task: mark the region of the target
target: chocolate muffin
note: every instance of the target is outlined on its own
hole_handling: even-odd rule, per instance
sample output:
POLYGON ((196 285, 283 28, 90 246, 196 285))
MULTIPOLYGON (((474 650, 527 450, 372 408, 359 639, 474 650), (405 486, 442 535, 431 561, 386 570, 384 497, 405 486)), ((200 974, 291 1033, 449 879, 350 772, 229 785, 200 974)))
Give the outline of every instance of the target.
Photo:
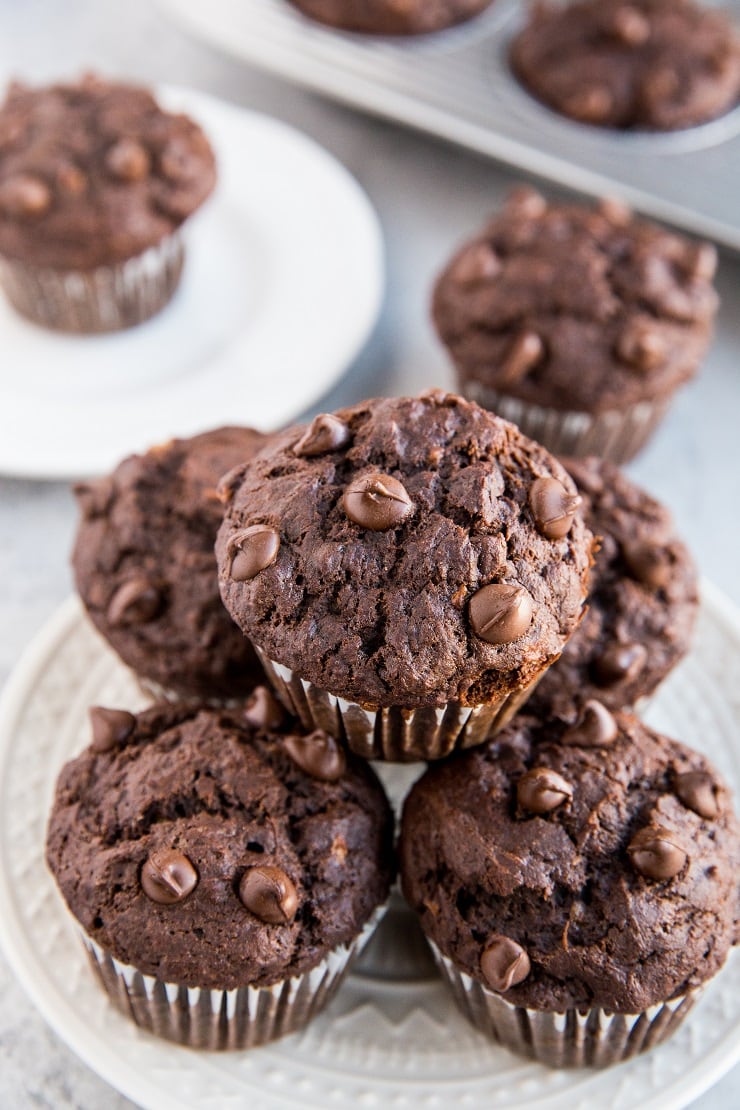
POLYGON ((419 398, 373 399, 274 436, 269 448, 227 477, 222 487, 227 506, 216 547, 223 601, 233 618, 258 648, 269 677, 303 721, 339 735, 343 729, 357 754, 400 760, 441 757, 457 746, 477 743, 515 711, 547 666, 556 659, 580 619, 592 539, 577 513, 578 497, 565 469, 540 446, 525 439, 515 427, 459 397, 434 390, 419 398))
POLYGON ((74 487, 82 513, 72 558, 77 587, 92 622, 119 655, 156 694, 221 700, 245 696, 264 677, 251 645, 229 617, 220 600, 213 546, 224 509, 215 490, 220 477, 235 465, 257 453, 269 438, 249 428, 225 427, 186 439, 177 439, 125 460, 108 477, 74 487))
POLYGON ((339 29, 356 32, 385 35, 409 35, 426 33, 440 30, 470 19, 488 7, 493 0, 290 0, 304 14, 320 22, 339 29))
POLYGON ((115 1004, 145 1028, 194 1047, 233 1048, 262 1043, 300 1027, 329 999, 368 932, 375 911, 386 899, 393 874, 392 817, 384 793, 372 771, 324 734, 305 735, 289 724, 275 725, 277 705, 256 726, 237 713, 163 704, 135 716, 120 710, 92 709, 93 744, 63 768, 59 778, 47 833, 47 861, 66 903, 79 924, 94 967, 115 1004))
POLYGON ((690 127, 714 119, 735 107, 740 99, 740 37, 727 16, 720 11, 684 0, 583 0, 565 5, 542 1, 532 6, 529 22, 510 48, 513 71, 529 92, 557 112, 580 122, 608 128, 666 130, 690 127))
POLYGON ((698 609, 698 585, 695 565, 685 545, 676 537, 669 511, 611 464, 595 458, 584 460, 562 460, 578 487, 585 521, 600 543, 591 572, 586 615, 556 663, 545 673, 530 702, 533 712, 574 722, 583 703, 595 697, 611 709, 627 708, 652 692, 688 650, 698 609))
POLYGON ((612 1064, 661 1041, 680 1023, 700 987, 720 969, 738 935, 738 868, 740 864, 740 831, 727 789, 706 758, 650 730, 635 717, 592 703, 577 726, 518 719, 487 745, 431 768, 411 791, 404 809, 400 847, 403 890, 433 946, 441 969, 467 1016, 481 1029, 514 1050, 554 1066, 612 1064))
POLYGON ((214 155, 202 130, 186 116, 164 112, 147 89, 85 77, 76 83, 37 88, 12 83, 0 112, 0 280, 11 302, 22 314, 45 326, 76 332, 102 332, 127 327, 147 319, 167 304, 178 284, 183 262, 183 245, 179 228, 211 193, 215 182, 214 155))
POLYGON ((578 456, 597 454, 618 463, 628 460, 644 445, 662 418, 676 389, 696 373, 709 342, 718 299, 712 284, 717 253, 711 244, 696 242, 637 218, 619 202, 604 200, 596 209, 574 204, 550 204, 537 192, 523 187, 512 194, 502 211, 452 258, 435 285, 432 310, 435 325, 454 362, 462 392, 518 424, 522 430, 558 454, 578 456))

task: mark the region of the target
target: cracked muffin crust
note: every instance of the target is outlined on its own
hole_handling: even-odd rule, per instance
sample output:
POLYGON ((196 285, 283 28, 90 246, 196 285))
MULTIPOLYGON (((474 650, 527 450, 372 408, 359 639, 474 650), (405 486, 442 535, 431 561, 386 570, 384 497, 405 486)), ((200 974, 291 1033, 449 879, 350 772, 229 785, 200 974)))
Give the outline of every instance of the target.
POLYGON ((530 20, 511 46, 511 65, 526 89, 549 107, 579 122, 608 128, 666 130, 690 127, 711 120, 731 110, 740 101, 740 37, 725 13, 685 0, 592 0, 556 5, 548 0, 532 5, 530 20))
POLYGON ((237 623, 270 658, 331 694, 366 705, 415 707, 487 703, 526 687, 561 651, 580 618, 592 540, 578 513, 574 485, 558 462, 511 425, 456 396, 434 391, 419 398, 375 399, 315 420, 308 430, 296 426, 273 438, 270 448, 228 476, 223 484, 227 508, 216 546, 223 602, 237 623))
POLYGON ((291 0, 303 13, 316 20, 338 29, 371 34, 394 35, 418 34, 437 31, 472 18, 489 6, 492 0, 291 0))
POLYGON ((109 477, 75 487, 81 515, 72 558, 77 588, 93 623, 124 661, 140 676, 182 696, 220 698, 245 696, 263 675, 251 645, 229 617, 220 600, 213 546, 224 510, 215 489, 222 474, 263 448, 269 438, 251 429, 226 426, 186 439, 176 439, 122 461, 109 477))
POLYGON ((266 986, 307 971, 333 949, 353 939, 387 895, 392 877, 392 814, 374 772, 324 737, 301 737, 287 724, 280 728, 254 727, 243 715, 194 707, 158 705, 138 715, 93 709, 94 744, 65 766, 59 778, 47 835, 47 862, 69 907, 89 937, 117 959, 165 982, 223 990, 250 984, 266 986))
POLYGON ((530 700, 531 710, 544 718, 551 715, 573 722, 582 703, 595 697, 611 709, 627 708, 653 691, 688 650, 698 610, 698 575, 689 551, 676 536, 670 512, 613 465, 597 458, 580 460, 561 459, 579 489, 584 519, 600 544, 591 571, 585 618, 565 647, 562 655, 543 677, 530 700))
POLYGON ((433 767, 414 786, 404 806, 400 847, 402 887, 425 932, 456 966, 513 1005, 541 1011, 602 1007, 609 1012, 635 1014, 701 985, 718 971, 737 938, 740 832, 727 788, 704 756, 654 732, 628 713, 614 714, 595 703, 574 728, 520 717, 488 744, 433 767))

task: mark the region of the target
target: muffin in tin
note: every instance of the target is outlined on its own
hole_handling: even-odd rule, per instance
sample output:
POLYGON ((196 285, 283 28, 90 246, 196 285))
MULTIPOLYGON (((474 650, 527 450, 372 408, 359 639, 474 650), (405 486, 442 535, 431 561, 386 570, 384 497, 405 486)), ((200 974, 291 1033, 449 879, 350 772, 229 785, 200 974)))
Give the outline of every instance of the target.
POLYGON ((224 479, 223 490, 227 505, 216 547, 222 596, 229 613, 256 646, 271 682, 304 722, 345 737, 358 755, 401 761, 442 757, 455 747, 477 744, 515 712, 580 621, 593 539, 580 518, 575 486, 557 460, 506 422, 459 397, 435 390, 420 397, 370 400, 276 435, 266 450, 224 479))
POLYGON ((184 256, 181 227, 212 192, 216 179, 214 154, 203 131, 188 117, 163 111, 147 89, 87 76, 76 82, 33 88, 14 82, 0 111, 0 283, 15 309, 36 323, 69 332, 94 333, 126 328, 148 319, 167 304, 179 284, 184 256))
POLYGON ((604 706, 574 726, 520 717, 490 743, 430 768, 411 790, 403 812, 400 852, 403 890, 431 943, 439 966, 465 1015, 483 1032, 517 1052, 555 1067, 612 1065, 660 1042, 680 1024, 704 984, 719 971, 738 936, 738 867, 740 863, 740 831, 726 786, 705 757, 655 732, 627 713, 611 714, 604 706))
POLYGON ((548 2, 533 4, 528 24, 515 39, 511 49, 512 68, 524 87, 548 107, 581 123, 607 128, 667 131, 699 125, 727 113, 740 102, 740 34, 724 12, 686 0, 581 0, 564 5, 548 2))
POLYGON ((454 363, 462 392, 516 424, 556 454, 578 456, 596 454, 618 463, 627 461, 646 443, 662 419, 677 388, 696 374, 709 343, 718 301, 712 282, 717 263, 715 248, 635 218, 626 206, 606 199, 595 208, 574 204, 550 203, 527 187, 516 190, 481 233, 457 251, 436 282, 432 307, 434 324, 454 363))
POLYGON ((245 697, 264 676, 252 647, 228 615, 221 602, 213 547, 224 510, 216 489, 220 477, 238 463, 250 458, 268 442, 268 437, 250 428, 223 427, 186 439, 176 439, 124 460, 109 476, 75 487, 81 514, 72 559, 78 591, 95 626, 146 687, 157 696, 220 700, 245 697))
POLYGON ((164 703, 135 716, 122 710, 92 709, 93 744, 61 770, 48 826, 46 861, 79 928, 94 969, 114 1004, 144 1029, 195 1048, 242 1048, 263 1043, 302 1027, 329 1000, 370 932, 393 878, 392 817, 385 795, 370 768, 324 734, 305 735, 289 721, 278 725, 268 712, 257 726, 235 712, 164 703))
POLYGON ((591 570, 586 615, 558 660, 541 679, 531 701, 532 710, 544 717, 553 715, 572 723, 587 700, 596 698, 612 709, 628 708, 651 694, 689 649, 698 609, 698 585, 696 568, 688 549, 676 536, 670 512, 612 464, 596 458, 580 460, 561 460, 578 486, 585 520, 600 544, 591 570))
POLYGON ((293 4, 309 17, 337 29, 368 34, 387 35, 414 35, 438 31, 474 17, 490 6, 492 0, 290 0, 293 4))

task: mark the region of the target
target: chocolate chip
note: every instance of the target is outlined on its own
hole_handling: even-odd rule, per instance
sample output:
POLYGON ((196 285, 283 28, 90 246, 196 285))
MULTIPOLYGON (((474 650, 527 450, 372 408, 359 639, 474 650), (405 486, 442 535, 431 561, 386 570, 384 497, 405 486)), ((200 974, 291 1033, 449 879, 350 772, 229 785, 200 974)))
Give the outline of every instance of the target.
POLYGON ((605 86, 594 86, 574 93, 565 100, 563 107, 566 114, 584 122, 595 123, 602 123, 608 118, 613 108, 613 100, 610 90, 605 86))
POLYGON ((198 881, 198 873, 189 858, 181 852, 174 849, 161 849, 152 853, 144 863, 141 873, 141 885, 146 895, 154 902, 163 905, 170 905, 184 901, 193 891, 198 881))
POLYGON ((292 735, 285 738, 283 743, 288 754, 295 764, 311 777, 328 782, 334 782, 342 777, 346 769, 346 758, 343 748, 332 736, 319 729, 307 735, 292 735))
POLYGON ((677 774, 675 781, 675 790, 676 794, 683 804, 700 816, 708 820, 716 819, 720 812, 720 807, 718 795, 718 785, 709 773, 700 771, 677 774))
POLYGON ((249 581, 276 561, 280 545, 280 534, 273 528, 264 524, 258 524, 236 532, 230 540, 231 563, 229 572, 232 579, 238 582, 249 581))
POLYGON ((651 589, 665 588, 671 581, 673 574, 674 557, 670 549, 647 542, 638 541, 632 542, 622 542, 622 552, 631 575, 641 584, 651 589))
POLYGON ((451 275, 454 280, 465 286, 471 286, 493 280, 500 274, 502 267, 499 259, 491 245, 486 242, 478 242, 465 249, 453 265, 451 275))
POLYGON ((526 979, 531 970, 530 958, 523 947, 508 937, 495 934, 489 938, 486 947, 480 958, 480 970, 491 989, 502 993, 526 979))
POLYGON ((149 174, 151 167, 151 159, 149 153, 141 143, 131 138, 121 138, 108 151, 105 158, 105 166, 110 174, 121 181, 128 183, 134 183, 144 180, 149 174))
POLYGON ((246 702, 243 709, 243 716, 248 723, 257 729, 278 729, 284 724, 286 716, 285 712, 270 690, 264 684, 256 687, 246 702))
POLYGON ((400 526, 413 513, 413 503, 402 483, 389 475, 376 472, 355 479, 345 490, 342 500, 344 510, 349 519, 362 527, 375 531, 383 531, 400 526))
POLYGON ((88 179, 84 172, 76 166, 72 164, 62 165, 57 171, 56 176, 56 181, 61 190, 73 196, 79 196, 86 191, 88 184, 88 179))
POLYGON ((615 226, 624 227, 628 225, 632 219, 632 211, 625 203, 618 199, 613 197, 604 197, 599 200, 597 207, 602 216, 615 226))
POLYGON ((534 331, 523 331, 512 343, 497 373, 497 380, 501 383, 512 383, 518 381, 542 359, 545 350, 543 342, 539 336, 534 331))
POLYGON ((136 725, 136 719, 134 715, 127 711, 96 706, 89 709, 89 714, 92 730, 91 749, 97 753, 104 753, 124 743, 133 732, 136 725))
POLYGON ((616 9, 609 22, 609 31, 618 41, 627 46, 634 47, 644 44, 650 36, 651 30, 649 21, 643 13, 631 5, 625 5, 616 9))
POLYGON ((497 645, 511 642, 521 637, 531 625, 534 612, 534 604, 530 595, 524 588, 518 585, 502 584, 491 584, 480 589, 472 597, 469 604, 470 621, 474 632, 479 638, 490 644, 497 645))
POLYGON ((287 925, 294 919, 298 906, 298 894, 292 881, 280 868, 268 865, 261 865, 245 871, 239 885, 239 897, 246 908, 266 924, 287 925))
POLYGON ((643 320, 637 320, 628 325, 617 341, 616 352, 620 361, 643 372, 653 370, 665 363, 668 351, 665 339, 656 326, 643 320))
POLYGON ((535 220, 543 216, 547 210, 547 203, 543 195, 529 186, 519 186, 511 191, 506 201, 506 207, 517 214, 530 219, 535 220))
POLYGON ((115 591, 107 610, 107 621, 114 626, 144 624, 150 621, 161 611, 162 599, 159 590, 148 580, 141 575, 128 580, 115 591))
POLYGON ((331 414, 321 414, 316 416, 304 434, 293 447, 294 454, 301 457, 314 457, 341 449, 349 443, 351 436, 348 426, 337 417, 331 414))
POLYGON ((549 540, 562 540, 570 530, 581 499, 579 495, 569 493, 559 480, 549 477, 535 479, 531 486, 529 493, 529 502, 538 531, 549 540))
POLYGON ((641 673, 647 661, 647 650, 644 645, 637 643, 622 644, 614 643, 605 649, 595 661, 593 665, 596 678, 599 684, 605 686, 611 686, 624 681, 632 681, 641 673))
POLYGON ((26 217, 30 218, 43 216, 51 206, 52 192, 44 181, 36 177, 26 174, 18 174, 0 183, 0 211, 11 217, 26 217))
POLYGON ((617 724, 613 716, 603 704, 595 699, 590 699, 583 704, 578 721, 565 732, 560 739, 560 743, 571 746, 588 747, 597 747, 610 745, 617 738, 619 731, 617 724))
POLYGON ((517 801, 522 809, 535 815, 543 815, 553 811, 571 799, 573 795, 573 787, 558 773, 548 767, 538 767, 528 770, 517 782, 517 801))
POLYGON ((627 849, 634 868, 647 879, 666 880, 675 877, 683 868, 687 860, 687 854, 675 833, 665 827, 649 825, 638 832, 632 839, 627 849))
POLYGON ((711 243, 700 243, 694 247, 690 248, 687 255, 685 269, 690 278, 695 281, 712 281, 716 273, 718 262, 718 256, 716 248, 711 243))

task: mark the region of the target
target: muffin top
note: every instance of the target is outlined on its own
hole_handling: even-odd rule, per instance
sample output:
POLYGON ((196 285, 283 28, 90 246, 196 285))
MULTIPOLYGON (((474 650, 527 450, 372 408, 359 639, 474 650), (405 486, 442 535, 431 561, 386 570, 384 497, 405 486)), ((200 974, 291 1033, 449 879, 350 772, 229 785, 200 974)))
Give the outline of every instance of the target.
POLYGON ((148 90, 88 76, 73 84, 61 84, 35 89, 16 83, 11 85, 0 111, 0 255, 35 266, 63 270, 87 270, 120 262, 144 252, 174 231, 210 195, 215 183, 214 153, 201 129, 187 117, 162 111, 148 90))
POLYGON ((580 460, 561 459, 575 481, 581 496, 584 519, 600 543, 591 572, 585 618, 564 648, 561 658, 550 668, 536 688, 530 705, 540 715, 554 715, 573 722, 581 705, 593 696, 612 709, 626 708, 653 691, 688 649, 698 609, 697 572, 685 544, 676 538, 670 513, 612 464, 595 458, 580 460))
POLYGON ((130 667, 142 676, 182 694, 200 697, 236 697, 248 692, 263 675, 251 645, 229 617, 220 600, 213 546, 223 511, 216 489, 220 476, 267 444, 269 438, 249 428, 224 427, 187 439, 177 439, 122 461, 109 477, 75 487, 81 514, 72 560, 78 590, 95 626, 130 667))
POLYGON ((667 130, 689 127, 712 119, 732 109, 740 98, 740 38, 725 13, 684 0, 584 0, 566 5, 541 2, 533 6, 528 25, 515 40, 511 52, 512 65, 519 79, 536 97, 560 113, 584 123, 613 128, 667 130))
POLYGON ((532 189, 517 189, 482 233, 459 250, 438 279, 433 296, 433 321, 455 364, 463 387, 475 382, 531 403, 597 413, 667 396, 695 373, 707 344, 718 301, 711 282, 716 268, 716 251, 710 244, 694 242, 647 222, 636 220, 628 209, 614 201, 603 201, 596 210, 579 205, 550 204, 532 189))
POLYGON ((513 1004, 548 1011, 595 1006, 619 1013, 635 1013, 680 995, 711 977, 722 965, 737 936, 740 833, 727 788, 704 756, 656 733, 627 713, 614 714, 593 701, 576 727, 519 718, 486 745, 432 767, 413 788, 404 809, 400 839, 403 890, 427 934, 456 965, 513 1004))
POLYGON ((417 34, 436 31, 468 19, 477 14, 490 4, 492 0, 290 0, 294 5, 313 18, 334 27, 357 32, 388 35, 417 34))
POLYGON ((48 827, 47 862, 70 909, 88 935, 119 960, 167 982, 217 989, 231 989, 248 984, 266 986, 312 968, 332 949, 354 938, 388 892, 392 874, 392 817, 384 793, 372 771, 323 734, 291 734, 290 726, 259 728, 234 713, 161 704, 136 716, 97 708, 91 711, 94 743, 61 771, 48 827))
POLYGON ((270 658, 332 694, 368 705, 414 707, 459 701, 467 706, 491 702, 530 683, 559 652, 580 618, 592 540, 578 513, 575 488, 565 470, 545 449, 523 437, 514 426, 460 398, 435 390, 421 397, 370 400, 273 437, 270 448, 226 478, 223 487, 228 503, 216 546, 223 602, 238 624, 270 658))

